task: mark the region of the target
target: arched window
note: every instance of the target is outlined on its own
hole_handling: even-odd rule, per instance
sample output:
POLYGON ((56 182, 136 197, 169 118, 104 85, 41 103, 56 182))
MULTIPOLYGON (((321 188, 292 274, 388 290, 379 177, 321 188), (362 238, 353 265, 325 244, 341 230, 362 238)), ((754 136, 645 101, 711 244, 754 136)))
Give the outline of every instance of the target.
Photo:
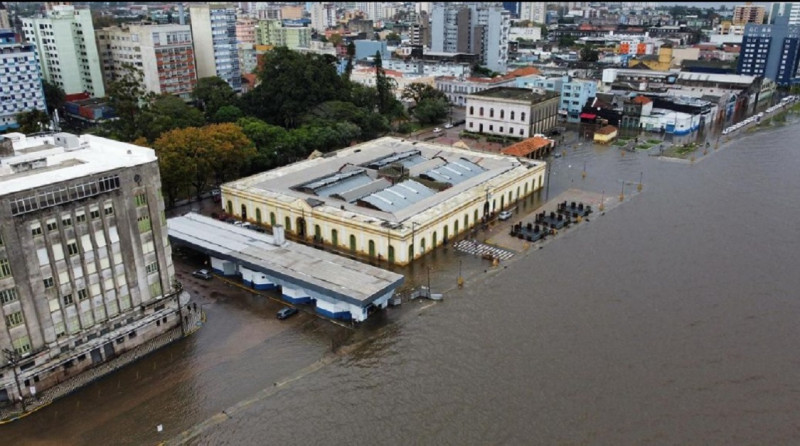
POLYGON ((465 214, 464 217, 464 228, 466 231, 469 227, 469 218, 468 214, 465 214))
POLYGON ((420 252, 423 253, 426 251, 426 241, 424 237, 422 239, 421 237, 420 248, 421 246, 420 252))
POLYGON ((338 231, 335 229, 334 228, 331 232, 332 245, 336 247, 337 245, 338 247, 338 231))
POLYGON ((521 121, 523 121, 524 122, 526 118, 526 114, 525 112, 521 112, 521 121))
POLYGON ((489 117, 492 118, 493 118, 494 114, 494 112, 493 108, 490 108, 489 113, 489 117))
POLYGON ((320 242, 323 241, 321 234, 321 227, 317 224, 315 224, 314 230, 314 234, 315 240, 320 241, 320 242))
POLYGON ((435 249, 437 245, 437 233, 435 230, 432 235, 432 249, 435 249))
POLYGON ((477 224, 479 216, 478 209, 475 209, 474 211, 473 218, 474 224, 477 224))
POLYGON ((443 243, 446 243, 448 239, 448 232, 449 228, 448 225, 445 225, 443 231, 443 243))
POLYGON ((470 106, 470 110, 469 113, 470 115, 474 115, 474 106, 470 106))
POLYGON ((503 119, 504 119, 504 110, 501 109, 500 112, 500 118, 503 119))
POLYGON ((482 107, 480 107, 479 111, 479 115, 482 116, 483 116, 484 112, 484 108, 482 107))
POLYGON ((356 251, 357 246, 356 245, 356 238, 354 235, 350 235, 349 241, 350 243, 350 250, 352 251, 356 251))
POLYGON ((414 258, 414 247, 412 243, 408 248, 408 260, 409 262, 413 260, 414 258))
POLYGON ((515 113, 516 112, 512 111, 510 113, 510 118, 512 121, 515 117, 515 113))
POLYGON ((276 217, 274 212, 270 212, 270 224, 271 226, 275 226, 276 222, 276 217))
POLYGON ((391 245, 389 245, 388 250, 388 262, 392 264, 395 262, 395 251, 393 246, 391 245))
POLYGON ((229 214, 233 214, 233 210, 232 203, 229 199, 227 202, 227 213, 229 214))
POLYGON ((259 224, 261 224, 262 220, 261 216, 261 212, 260 208, 256 208, 256 222, 259 224))
POLYGON ((456 236, 458 234, 459 230, 459 223, 457 219, 454 223, 454 236, 456 236))
POLYGON ((285 219, 285 230, 288 232, 292 231, 291 230, 291 220, 289 216, 286 216, 285 219))
POLYGON ((243 220, 247 220, 247 208, 245 204, 242 204, 241 207, 241 219, 243 220))
POLYGON ((369 240, 368 245, 368 249, 369 255, 371 258, 375 256, 375 244, 373 240, 369 240))

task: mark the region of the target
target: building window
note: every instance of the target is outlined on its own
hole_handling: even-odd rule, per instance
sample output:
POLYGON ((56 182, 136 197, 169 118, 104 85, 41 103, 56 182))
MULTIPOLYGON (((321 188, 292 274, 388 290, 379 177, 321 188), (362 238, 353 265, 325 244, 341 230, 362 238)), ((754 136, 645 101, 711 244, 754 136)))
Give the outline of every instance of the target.
POLYGON ((23 355, 27 354, 31 352, 31 347, 30 342, 28 336, 23 336, 13 341, 13 345, 15 350, 18 354, 23 355))
POLYGON ((84 213, 82 212, 77 214, 76 215, 76 222, 81 223, 85 222, 86 221, 86 217, 84 213))
POLYGON ((49 232, 54 231, 58 229, 57 224, 55 219, 50 219, 52 220, 48 220, 46 224, 48 233, 49 232))
POLYGON ((8 259, 0 259, 0 278, 4 278, 10 276, 11 276, 11 270, 10 265, 8 259))
POLYGON ((12 289, 8 289, 0 291, 0 304, 6 304, 18 300, 17 294, 15 288, 10 288, 12 289))
POLYGON ((90 210, 90 218, 92 219, 96 219, 100 217, 99 209, 92 209, 94 210, 90 210))
POLYGON ((80 301, 84 300, 89 297, 86 289, 79 289, 77 293, 79 300, 80 301))
POLYGON ((21 325, 24 321, 23 316, 21 311, 17 311, 6 316, 6 324, 8 328, 17 327, 15 326, 21 325))
POLYGON ((33 237, 40 235, 42 235, 42 229, 40 225, 38 223, 31 226, 31 232, 33 237))
POLYGON ((469 113, 470 115, 474 115, 474 107, 472 106, 470 106, 470 110, 469 113))
POLYGON ((154 283, 149 285, 149 289, 151 297, 157 297, 162 295, 162 289, 161 284, 160 282, 156 282, 154 283))
POLYGON ((500 119, 504 119, 504 110, 501 109, 500 112, 500 119))
POLYGON ((142 193, 135 195, 135 203, 136 207, 144 206, 148 203, 147 202, 146 194, 142 193))
POLYGON ((76 240, 68 243, 67 248, 68 246, 68 252, 69 256, 73 256, 78 254, 79 252, 76 240))
POLYGON ((157 262, 153 262, 153 263, 146 265, 146 273, 149 274, 153 273, 158 272, 158 266, 157 262))
POLYGON ((43 282, 45 289, 48 289, 53 287, 54 285, 54 280, 52 277, 48 277, 43 280, 43 282))
POLYGON ((149 215, 145 215, 137 218, 138 224, 138 228, 141 233, 143 233, 151 230, 151 221, 149 215))
POLYGON ((525 112, 521 112, 521 121, 523 121, 524 122, 526 118, 526 114, 525 112))
POLYGON ((494 114, 494 112, 493 108, 490 108, 489 113, 489 117, 492 118, 493 118, 494 114))
POLYGON ((63 304, 65 305, 69 305, 74 303, 74 299, 72 294, 67 294, 62 297, 63 304))
POLYGON ((480 107, 479 112, 479 116, 481 116, 482 117, 484 113, 484 111, 483 107, 480 107))
POLYGON ((515 116, 515 112, 513 111, 511 111, 510 114, 510 119, 513 120, 514 120, 515 116))
POLYGON ((104 213, 106 216, 111 215, 113 215, 114 212, 113 205, 109 204, 104 207, 104 213))
POLYGON ((70 216, 66 216, 62 217, 62 224, 65 228, 66 227, 72 226, 72 221, 70 216))

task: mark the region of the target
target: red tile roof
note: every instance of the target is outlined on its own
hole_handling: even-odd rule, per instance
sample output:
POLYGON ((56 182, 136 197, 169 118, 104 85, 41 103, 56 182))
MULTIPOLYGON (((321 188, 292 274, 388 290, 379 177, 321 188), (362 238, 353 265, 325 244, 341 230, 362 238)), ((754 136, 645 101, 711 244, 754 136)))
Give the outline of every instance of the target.
POLYGON ((503 154, 520 157, 525 157, 536 151, 549 146, 554 142, 549 139, 536 136, 512 145, 502 150, 503 154))
POLYGON ((640 95, 639 95, 632 100, 633 103, 640 104, 644 105, 645 104, 650 103, 653 101, 648 98, 644 96, 640 95))
POLYGON ((595 131, 596 134, 607 135, 617 132, 617 128, 613 126, 609 125, 607 125, 595 131))

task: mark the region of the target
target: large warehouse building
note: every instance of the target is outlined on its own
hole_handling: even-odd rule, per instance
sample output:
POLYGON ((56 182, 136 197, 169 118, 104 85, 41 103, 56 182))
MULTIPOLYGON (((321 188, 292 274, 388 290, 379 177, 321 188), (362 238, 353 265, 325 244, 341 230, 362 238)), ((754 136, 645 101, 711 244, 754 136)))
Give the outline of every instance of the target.
POLYGON ((225 211, 238 217, 268 227, 280 225, 297 238, 357 255, 400 265, 407 264, 450 239, 461 235, 496 212, 511 206, 518 200, 544 187, 545 162, 460 149, 444 145, 385 137, 226 184, 221 187, 225 211))

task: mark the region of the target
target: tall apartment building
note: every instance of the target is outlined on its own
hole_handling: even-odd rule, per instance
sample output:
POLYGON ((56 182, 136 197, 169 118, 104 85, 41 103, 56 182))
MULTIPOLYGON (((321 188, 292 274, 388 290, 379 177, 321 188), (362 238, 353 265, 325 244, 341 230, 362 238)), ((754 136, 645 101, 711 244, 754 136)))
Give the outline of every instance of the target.
POLYGON ((789 25, 800 25, 800 2, 777 2, 770 5, 769 20, 768 24, 773 24, 775 18, 789 14, 789 25))
POLYGON ((17 43, 13 32, 8 29, 0 29, 0 133, 18 127, 16 119, 17 114, 31 111, 35 109, 45 111, 46 107, 38 58, 33 44, 23 43, 17 43))
POLYGON ((535 23, 542 24, 546 24, 547 8, 547 4, 544 2, 520 2, 520 20, 529 20, 535 23))
POLYGON ((56 5, 46 12, 46 16, 42 18, 23 18, 22 23, 25 40, 36 45, 43 78, 60 87, 68 94, 87 93, 94 97, 101 97, 105 95, 100 59, 97 48, 90 10, 86 9, 77 9, 69 5, 56 5))
POLYGON ((773 81, 780 86, 786 86, 800 81, 799 63, 800 59, 800 25, 790 24, 790 12, 787 8, 783 13, 770 18, 771 24, 762 25, 754 24, 746 24, 737 66, 737 74, 763 76, 773 81))
POLYGON ((238 43, 255 44, 255 27, 257 23, 256 19, 246 18, 239 18, 236 22, 236 39, 238 43))
POLYGON ((289 26, 287 27, 283 26, 281 21, 277 20, 265 20, 259 22, 256 28, 256 43, 260 45, 285 46, 291 49, 300 48, 308 48, 311 41, 311 29, 306 27, 289 26))
POLYGON ((96 31, 104 77, 107 83, 123 77, 125 73, 124 65, 132 65, 142 73, 144 85, 148 91, 158 94, 171 94, 190 101, 197 79, 191 30, 189 25, 167 24, 163 25, 130 25, 123 27, 110 27, 96 31))
POLYGON ((385 4, 382 2, 356 2, 355 9, 359 10, 365 14, 366 18, 371 20, 376 21, 380 20, 384 18, 384 8, 385 4))
POLYGON ((217 76, 224 80, 237 92, 241 92, 241 76, 236 39, 236 8, 230 4, 224 3, 210 3, 208 4, 191 4, 190 11, 192 35, 195 47, 196 63, 197 74, 198 78, 217 76))
POLYGON ((311 8, 311 27, 319 33, 323 33, 327 29, 336 25, 336 8, 333 3, 313 2, 311 8))
POLYGON ((763 24, 765 16, 765 8, 761 6, 752 5, 749 1, 747 5, 735 6, 732 21, 732 25, 743 25, 748 23, 763 24))
POLYGON ((189 295, 178 290, 167 234, 158 163, 152 149, 89 135, 77 136, 64 133, 34 137, 12 133, 0 138, 0 293, 0 348, 16 353, 17 359, 0 358, 0 401, 16 401, 20 395, 30 396, 32 387, 43 390, 181 326, 183 316, 179 303, 188 304, 189 295))
POLYGON ((499 5, 475 2, 461 3, 437 3, 433 4, 431 27, 431 48, 432 52, 465 53, 470 53, 478 55, 482 64, 494 71, 504 73, 507 67, 508 57, 508 39, 510 28, 510 13, 499 5))
POLYGON ((12 27, 11 23, 10 23, 8 11, 4 3, 0 3, 0 29, 11 29, 12 27))

